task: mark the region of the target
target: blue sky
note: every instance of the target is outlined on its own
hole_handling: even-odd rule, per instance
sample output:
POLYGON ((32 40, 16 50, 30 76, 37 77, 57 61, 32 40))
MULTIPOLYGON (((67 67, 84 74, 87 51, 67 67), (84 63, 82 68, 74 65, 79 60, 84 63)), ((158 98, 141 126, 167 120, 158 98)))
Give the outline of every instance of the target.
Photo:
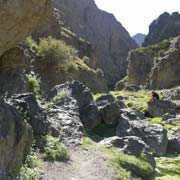
POLYGON ((115 16, 117 20, 121 22, 123 26, 127 29, 131 36, 135 35, 137 33, 143 33, 147 34, 148 30, 149 24, 161 14, 166 11, 170 13, 177 11, 180 13, 180 0, 95 0, 96 3, 99 8, 106 11, 111 13, 115 16))

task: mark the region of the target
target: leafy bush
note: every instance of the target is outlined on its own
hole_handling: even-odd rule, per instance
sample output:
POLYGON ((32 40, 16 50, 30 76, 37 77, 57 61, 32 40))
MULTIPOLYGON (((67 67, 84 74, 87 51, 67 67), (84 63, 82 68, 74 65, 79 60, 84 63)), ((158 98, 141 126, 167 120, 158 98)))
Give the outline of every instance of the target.
POLYGON ((104 75, 104 73, 102 69, 101 68, 97 68, 96 70, 96 74, 100 77, 103 77, 104 75))
POLYGON ((40 165, 41 165, 40 161, 37 156, 34 152, 31 152, 26 158, 24 165, 21 167, 20 174, 18 178, 18 179, 23 180, 36 180, 40 173, 40 165))
POLYGON ((41 58, 42 59, 42 63, 48 67, 51 66, 55 66, 67 70, 70 65, 74 63, 73 61, 74 61, 77 56, 77 51, 73 48, 67 45, 63 41, 55 39, 51 37, 47 37, 49 38, 44 38, 40 40, 40 42, 38 46, 38 54, 41 58))
POLYGON ((86 56, 83 56, 82 60, 85 64, 89 64, 90 62, 90 58, 86 56))
POLYGON ((63 89, 59 94, 52 99, 52 101, 48 102, 46 106, 48 107, 46 108, 50 108, 51 107, 58 102, 63 100, 70 95, 70 91, 69 91, 65 89, 63 89))
POLYGON ((36 76, 38 75, 35 75, 32 71, 31 73, 26 75, 27 78, 29 83, 30 88, 36 97, 38 101, 39 99, 39 101, 43 99, 42 98, 40 92, 40 84, 39 86, 40 82, 40 79, 36 76))
POLYGON ((52 161, 62 161, 68 159, 69 157, 67 149, 64 144, 60 143, 59 139, 51 136, 47 136, 47 144, 45 148, 44 147, 45 153, 44 151, 45 156, 45 160, 52 161))

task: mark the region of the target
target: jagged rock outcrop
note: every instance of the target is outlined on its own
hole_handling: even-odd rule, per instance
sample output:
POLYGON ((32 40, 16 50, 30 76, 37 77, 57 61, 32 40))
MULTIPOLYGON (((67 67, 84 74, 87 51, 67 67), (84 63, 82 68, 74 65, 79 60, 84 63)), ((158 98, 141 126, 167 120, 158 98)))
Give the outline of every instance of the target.
POLYGON ((132 84, 138 86, 143 86, 152 89, 163 89, 171 88, 180 84, 180 71, 179 73, 180 66, 180 36, 178 36, 174 38, 169 40, 165 40, 157 44, 143 48, 137 49, 130 52, 128 58, 128 66, 127 73, 128 75, 126 80, 123 85, 123 81, 121 81, 115 86, 118 88, 132 84))
POLYGON ((49 0, 29 1, 19 0, 1 0, 0 3, 0 25, 1 23, 0 32, 0 55, 1 55, 6 51, 11 48, 16 46, 19 41, 23 40, 23 39, 34 31, 40 21, 50 12, 51 8, 51 1, 49 0))
POLYGON ((103 11, 99 10, 95 4, 94 0, 90 0, 86 1, 82 0, 77 1, 75 0, 53 0, 53 6, 58 9, 59 9, 62 14, 64 22, 66 27, 70 27, 79 37, 82 37, 87 40, 93 45, 96 50, 96 61, 93 61, 93 67, 99 67, 103 69, 109 86, 113 86, 116 82, 126 74, 126 66, 127 68, 126 58, 129 51, 130 50, 137 47, 136 43, 130 37, 127 31, 123 27, 120 23, 118 23, 114 16, 103 11))
MULTIPOLYGON (((77 118, 80 118, 81 121, 85 127, 91 129, 97 126, 101 121, 100 114, 98 109, 95 105, 93 101, 93 98, 90 89, 87 87, 82 83, 78 81, 74 81, 70 82, 67 82, 63 84, 55 86, 50 92, 47 98, 48 101, 52 101, 55 98, 62 95, 62 93, 65 99, 67 98, 65 97, 70 97, 76 101, 76 115, 78 112, 77 118)), ((69 106, 68 103, 67 106, 69 106)))
POLYGON ((151 124, 147 122, 145 121, 147 120, 141 120, 129 121, 126 119, 122 119, 119 121, 119 125, 117 127, 116 131, 116 135, 120 137, 129 136, 136 136, 142 138, 142 139, 150 148, 153 153, 158 156, 161 156, 166 154, 167 144, 168 144, 167 131, 163 126, 155 124, 151 124))
POLYGON ((135 40, 137 44, 141 47, 143 42, 144 42, 144 40, 146 36, 145 34, 139 33, 135 35, 131 38, 135 40))
MULTIPOLYGON (((150 88, 155 89, 171 88, 172 87, 180 84, 180 71, 179 73, 180 65, 180 60, 179 62, 180 56, 180 52, 179 50, 175 50, 175 51, 161 58, 157 64, 153 67, 152 72, 150 75, 149 80, 150 78, 150 85, 149 83, 150 88)), ((180 41, 180 38, 179 39, 180 41)))
POLYGON ((152 56, 145 52, 141 52, 137 50, 136 50, 129 52, 128 61, 129 62, 128 65, 127 75, 128 77, 128 84, 137 85, 145 85, 146 83, 146 79, 151 70, 151 69, 153 65, 154 61, 152 57, 152 56))
POLYGON ((27 57, 24 55, 24 51, 19 47, 17 47, 10 50, 9 50, 1 56, 0 61, 0 93, 2 96, 6 96, 9 97, 14 94, 23 93, 28 92, 29 88, 29 84, 26 75, 26 71, 28 63, 29 62, 27 57))
POLYGON ((48 123, 46 115, 43 111, 39 106, 34 95, 31 93, 27 93, 23 94, 17 94, 12 96, 11 99, 12 104, 16 107, 18 108, 21 113, 22 117, 30 124, 33 130, 34 135, 46 135, 48 131, 48 127, 49 123, 48 123))
POLYGON ((170 15, 170 14, 166 12, 162 14, 159 17, 151 23, 149 27, 149 32, 145 39, 145 41, 143 44, 143 46, 147 46, 153 44, 154 44, 168 38, 173 37, 180 35, 180 14, 177 12, 175 12, 170 15))
POLYGON ((23 120, 20 114, 16 109, 15 107, 6 103, 1 99, 0 100, 0 156, 0 179, 3 180, 7 180, 9 175, 14 175, 17 173, 21 166, 26 154, 27 154, 32 144, 32 137, 33 139, 32 131, 31 127, 25 122, 23 120))

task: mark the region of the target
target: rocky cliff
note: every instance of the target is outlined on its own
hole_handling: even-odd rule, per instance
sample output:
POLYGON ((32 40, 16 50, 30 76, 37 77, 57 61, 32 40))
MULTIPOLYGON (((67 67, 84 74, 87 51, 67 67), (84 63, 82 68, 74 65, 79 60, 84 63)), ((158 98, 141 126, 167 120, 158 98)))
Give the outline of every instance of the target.
POLYGON ((146 46, 157 43, 158 42, 168 38, 173 37, 180 35, 180 14, 177 12, 175 12, 170 15, 170 14, 166 12, 162 14, 159 17, 151 23, 149 27, 149 34, 146 36, 145 41, 143 44, 143 46, 146 46))
POLYGON ((50 4, 51 6, 50 0, 29 1, 18 0, 12 1, 14 0, 7 0, 5 1, 0 1, 0 25, 1 23, 0 32, 0 55, 1 55, 7 50, 15 46, 18 42, 22 40, 27 36, 34 31, 37 26, 37 25, 50 11, 50 4))
POLYGON ((127 63, 126 62, 126 58, 129 51, 137 46, 135 42, 131 39, 128 33, 122 25, 117 21, 113 15, 98 9, 94 1, 95 0, 90 0, 86 1, 82 0, 77 1, 75 0, 53 0, 53 6, 58 9, 59 9, 61 13, 66 27, 70 27, 79 37, 82 37, 87 40, 93 45, 97 52, 96 57, 96 62, 91 66, 95 67, 99 67, 103 69, 109 86, 113 86, 113 84, 121 78, 125 76, 126 72, 127 63))
POLYGON ((134 50, 129 53, 128 60, 128 67, 127 71, 128 77, 128 81, 127 79, 128 84, 139 86, 142 85, 152 89, 156 89, 171 88, 180 84, 180 72, 179 74, 180 65, 179 58, 180 60, 180 36, 178 36, 170 40, 165 40, 159 43, 154 45, 148 46, 145 48, 141 48, 134 50))

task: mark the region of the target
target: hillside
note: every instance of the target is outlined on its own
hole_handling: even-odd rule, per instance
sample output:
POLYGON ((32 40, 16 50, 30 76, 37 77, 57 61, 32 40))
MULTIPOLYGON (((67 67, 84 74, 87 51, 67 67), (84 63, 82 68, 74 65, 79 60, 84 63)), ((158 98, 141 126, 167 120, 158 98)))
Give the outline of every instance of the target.
POLYGON ((54 0, 53 3, 49 0, 30 1, 26 2, 22 0, 0 0, 0 22, 4 25, 0 27, 0 143, 0 180, 142 180, 180 180, 180 174, 180 71, 180 36, 164 40, 159 43, 135 49, 137 45, 120 23, 110 14, 98 9, 93 0, 54 0), (110 91, 116 81, 124 77, 116 86, 116 91, 110 91))
POLYGON ((53 0, 53 6, 58 9, 62 12, 63 19, 65 26, 70 28, 77 36, 81 37, 89 41, 92 45, 96 51, 96 59, 90 64, 94 68, 98 67, 104 70, 105 77, 108 83, 109 87, 113 87, 116 82, 120 79, 125 76, 126 72, 126 66, 127 68, 126 60, 129 50, 136 48, 137 44, 132 40, 129 34, 121 24, 117 21, 113 15, 103 11, 102 11, 96 7, 94 0, 90 0, 86 1, 82 0, 77 1, 75 0, 53 0), (76 8, 76 11, 73 9, 76 8))
POLYGON ((141 33, 139 33, 135 35, 131 38, 135 40, 137 44, 141 47, 143 42, 144 42, 146 35, 141 33))

